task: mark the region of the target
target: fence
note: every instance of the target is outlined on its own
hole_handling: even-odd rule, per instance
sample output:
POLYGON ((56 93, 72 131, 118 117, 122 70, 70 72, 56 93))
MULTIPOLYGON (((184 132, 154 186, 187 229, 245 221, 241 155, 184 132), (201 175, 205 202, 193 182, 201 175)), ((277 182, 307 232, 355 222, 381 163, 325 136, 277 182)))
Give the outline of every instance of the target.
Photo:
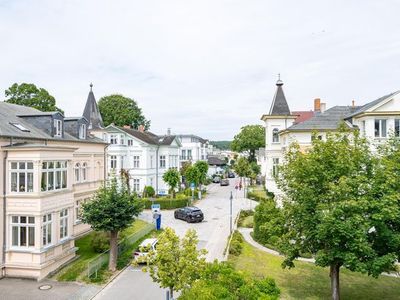
MULTIPOLYGON (((123 240, 119 242, 118 247, 118 254, 120 254, 126 250, 130 246, 149 233, 154 229, 154 224, 149 224, 137 232, 127 237, 123 240)), ((109 249, 94 258, 87 263, 87 277, 91 277, 94 273, 97 278, 97 272, 105 265, 109 262, 109 249)))

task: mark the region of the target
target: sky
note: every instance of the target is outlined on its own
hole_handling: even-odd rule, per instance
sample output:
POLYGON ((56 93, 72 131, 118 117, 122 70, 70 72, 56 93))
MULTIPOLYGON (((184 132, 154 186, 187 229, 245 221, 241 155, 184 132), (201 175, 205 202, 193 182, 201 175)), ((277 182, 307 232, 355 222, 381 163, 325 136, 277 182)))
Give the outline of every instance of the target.
POLYGON ((211 140, 231 140, 241 127, 250 124, 262 124, 260 117, 269 110, 276 87, 277 74, 280 73, 290 110, 310 110, 313 106, 313 99, 318 97, 330 107, 336 105, 350 105, 353 99, 358 106, 400 89, 400 0, 329 1, 209 0, 84 1, 0 0, 0 99, 4 98, 4 91, 14 83, 33 83, 48 90, 57 99, 57 106, 65 111, 66 116, 82 116, 91 81, 97 100, 109 94, 120 93, 137 101, 147 119, 151 119, 151 131, 163 135, 169 127, 173 133, 195 134, 211 140))

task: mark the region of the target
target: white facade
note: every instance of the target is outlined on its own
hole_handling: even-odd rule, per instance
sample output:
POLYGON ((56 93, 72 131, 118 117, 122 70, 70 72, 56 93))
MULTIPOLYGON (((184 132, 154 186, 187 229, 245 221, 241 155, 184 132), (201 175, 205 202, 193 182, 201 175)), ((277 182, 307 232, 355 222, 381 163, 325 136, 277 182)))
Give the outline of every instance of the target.
POLYGON ((150 133, 144 132, 145 136, 133 129, 125 130, 112 125, 103 130, 93 131, 94 135, 109 143, 107 150, 107 170, 109 175, 114 174, 119 177, 122 168, 129 172, 131 189, 141 194, 146 186, 152 186, 155 190, 157 194, 167 194, 169 189, 162 178, 166 170, 173 168, 179 169, 180 165, 180 144, 178 140, 171 135, 171 144, 165 144, 161 141, 165 137, 158 137, 150 133))
POLYGON ((208 155, 212 154, 213 149, 212 145, 210 145, 208 141, 194 135, 177 135, 178 138, 181 144, 180 155, 180 159, 181 163, 189 161, 193 163, 200 161, 207 161, 208 155))

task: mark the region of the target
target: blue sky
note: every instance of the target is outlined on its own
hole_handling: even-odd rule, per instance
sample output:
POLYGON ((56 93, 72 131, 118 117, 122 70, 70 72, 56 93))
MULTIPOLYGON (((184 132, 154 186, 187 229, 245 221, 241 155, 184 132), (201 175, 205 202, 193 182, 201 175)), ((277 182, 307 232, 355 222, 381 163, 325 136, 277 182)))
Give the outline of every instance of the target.
POLYGON ((97 98, 113 93, 121 93, 136 100, 152 123, 152 131, 162 134, 170 127, 174 133, 193 133, 209 139, 232 139, 242 126, 248 124, 261 124, 260 116, 268 111, 274 94, 277 73, 281 73, 287 99, 292 110, 311 110, 314 97, 319 97, 330 107, 334 105, 350 105, 353 99, 360 105, 400 88, 400 17, 400 1, 391 0, 383 1, 252 1, 192 0, 146 1, 0 1, 0 90, 3 91, 14 82, 29 82, 45 88, 56 97, 58 106, 64 109, 68 116, 81 115, 91 81, 97 98))

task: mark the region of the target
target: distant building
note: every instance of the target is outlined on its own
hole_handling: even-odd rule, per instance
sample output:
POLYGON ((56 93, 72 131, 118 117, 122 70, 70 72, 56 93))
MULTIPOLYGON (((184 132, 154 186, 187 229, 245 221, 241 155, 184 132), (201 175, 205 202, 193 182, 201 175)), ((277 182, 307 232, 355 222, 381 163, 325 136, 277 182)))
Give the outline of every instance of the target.
POLYGON ((104 180, 104 160, 106 143, 88 134, 89 121, 84 117, 66 118, 59 112, 42 112, 32 108, 0 102, 0 170, 1 174, 0 192, 3 196, 0 206, 1 217, 0 226, 0 276, 25 277, 40 280, 75 257, 75 239, 90 230, 89 226, 80 222, 80 208, 82 203, 91 197, 104 180))
POLYGON ((194 163, 198 161, 207 161, 207 156, 213 152, 213 148, 209 141, 198 136, 190 134, 181 134, 177 136, 180 141, 181 145, 182 145, 180 150, 181 152, 180 159, 181 163, 188 162, 188 161, 194 163))

